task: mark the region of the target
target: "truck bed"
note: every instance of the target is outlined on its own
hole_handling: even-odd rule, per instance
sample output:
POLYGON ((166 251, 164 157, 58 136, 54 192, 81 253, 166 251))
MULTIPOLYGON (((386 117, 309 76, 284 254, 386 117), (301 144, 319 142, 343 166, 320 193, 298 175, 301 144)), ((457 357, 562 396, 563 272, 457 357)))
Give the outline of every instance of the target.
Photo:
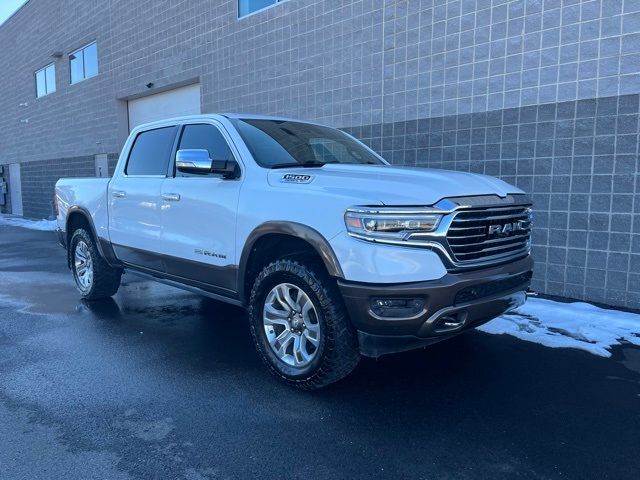
POLYGON ((92 216, 97 235, 105 238, 109 238, 107 228, 108 224, 107 205, 107 191, 110 178, 102 178, 88 177, 86 178, 63 178, 57 181, 55 189, 58 207, 58 213, 57 218, 58 228, 65 230, 65 224, 70 206, 75 206, 84 209, 92 216))

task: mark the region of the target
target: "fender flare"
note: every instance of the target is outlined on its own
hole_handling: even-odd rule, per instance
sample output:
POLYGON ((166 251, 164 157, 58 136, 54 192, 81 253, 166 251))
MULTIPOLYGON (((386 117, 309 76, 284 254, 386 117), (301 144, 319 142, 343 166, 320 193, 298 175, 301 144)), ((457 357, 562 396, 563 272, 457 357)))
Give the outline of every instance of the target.
POLYGON ((281 234, 286 235, 300 239, 310 244, 320 256, 330 276, 340 278, 344 278, 343 272, 335 253, 326 238, 318 231, 306 225, 295 222, 283 221, 268 221, 255 228, 248 236, 242 251, 238 268, 238 278, 237 282, 239 297, 244 300, 246 294, 244 285, 244 281, 250 255, 256 242, 261 238, 269 234, 281 234))
POLYGON ((68 267, 71 268, 71 251, 69 225, 69 219, 74 215, 78 214, 84 217, 88 224, 90 229, 90 232, 95 240, 98 251, 101 256, 110 266, 117 267, 121 267, 121 265, 117 258, 110 242, 109 241, 98 236, 93 220, 93 218, 86 208, 79 206, 72 206, 67 211, 65 222, 65 229, 64 234, 66 238, 68 267))

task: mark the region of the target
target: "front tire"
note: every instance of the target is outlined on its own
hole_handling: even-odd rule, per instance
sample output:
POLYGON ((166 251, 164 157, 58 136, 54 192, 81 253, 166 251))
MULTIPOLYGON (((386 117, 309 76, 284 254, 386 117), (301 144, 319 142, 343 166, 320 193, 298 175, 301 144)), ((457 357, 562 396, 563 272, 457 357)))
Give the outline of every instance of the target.
POLYGON ((304 264, 294 260, 278 260, 266 266, 259 274, 252 288, 249 305, 250 330, 258 352, 273 375, 288 384, 301 389, 311 390, 320 388, 344 378, 356 367, 359 357, 356 334, 350 323, 340 294, 334 281, 318 266, 304 264))
POLYGON ((91 235, 85 229, 76 229, 73 234, 70 243, 70 251, 71 267, 76 286, 83 298, 89 300, 96 300, 109 297, 116 293, 120 285, 122 270, 111 267, 101 256, 91 235))

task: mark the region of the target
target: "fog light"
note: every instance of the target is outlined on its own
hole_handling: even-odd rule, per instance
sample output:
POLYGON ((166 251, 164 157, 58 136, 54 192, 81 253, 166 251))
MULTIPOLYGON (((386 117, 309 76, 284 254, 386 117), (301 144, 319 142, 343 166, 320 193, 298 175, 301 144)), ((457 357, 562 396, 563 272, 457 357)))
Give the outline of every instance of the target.
POLYGON ((415 298, 375 298, 371 300, 371 311, 376 315, 380 317, 391 318, 404 318, 416 316, 424 310, 425 303, 423 299, 415 298))

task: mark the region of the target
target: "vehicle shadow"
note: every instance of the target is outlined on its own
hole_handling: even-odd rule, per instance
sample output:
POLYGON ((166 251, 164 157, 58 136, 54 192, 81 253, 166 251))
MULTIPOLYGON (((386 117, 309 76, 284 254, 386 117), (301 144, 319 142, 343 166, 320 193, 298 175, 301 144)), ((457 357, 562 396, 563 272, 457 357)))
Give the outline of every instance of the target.
POLYGON ((91 301, 83 299, 80 300, 82 306, 90 311, 96 318, 108 320, 112 320, 121 319, 122 313, 119 306, 113 298, 110 297, 105 299, 91 301))

